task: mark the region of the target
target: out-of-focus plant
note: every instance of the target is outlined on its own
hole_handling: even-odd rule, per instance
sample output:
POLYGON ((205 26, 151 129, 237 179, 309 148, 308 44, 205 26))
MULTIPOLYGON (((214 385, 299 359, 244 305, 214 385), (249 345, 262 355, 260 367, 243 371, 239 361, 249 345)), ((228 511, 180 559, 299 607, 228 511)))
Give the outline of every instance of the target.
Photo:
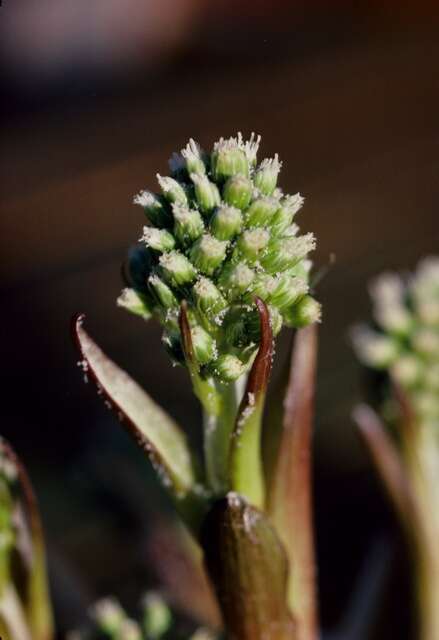
POLYGON ((401 517, 413 549, 413 559, 417 577, 417 594, 419 609, 419 639, 424 640, 436 640, 439 636, 439 386, 439 257, 429 257, 420 262, 414 274, 404 278, 396 274, 382 274, 371 286, 375 327, 358 326, 353 330, 353 341, 359 359, 369 367, 383 372, 382 400, 379 409, 387 428, 377 413, 366 405, 356 408, 355 417, 389 493, 401 517))
POLYGON ((191 451, 181 428, 128 375, 107 358, 83 328, 83 315, 75 319, 74 332, 84 374, 96 383, 99 392, 144 450, 173 499, 177 511, 203 550, 205 566, 215 589, 228 637, 241 640, 315 640, 318 635, 311 505, 310 446, 316 352, 316 323, 320 318, 320 306, 309 293, 310 253, 316 243, 312 234, 301 235, 294 218, 304 202, 300 194, 286 195, 277 185, 281 164, 277 156, 257 163, 259 140, 253 134, 247 142, 241 137, 219 140, 208 155, 193 140, 170 160, 171 177, 157 176, 161 193, 142 191, 134 200, 145 210, 146 222, 140 243, 128 256, 127 285, 118 302, 123 307, 145 319, 153 317, 163 325, 163 342, 173 361, 186 367, 203 411, 204 452, 202 461, 191 451), (292 359, 273 404, 267 408, 264 430, 263 414, 276 336, 284 325, 297 329, 292 359))
POLYGON ((174 624, 172 612, 166 601, 159 593, 149 592, 142 597, 141 608, 141 615, 139 620, 134 619, 128 615, 117 599, 113 598, 105 598, 95 603, 91 609, 90 614, 92 621, 88 628, 82 631, 74 631, 68 634, 67 640, 94 640, 104 637, 113 640, 164 640, 171 637, 175 640, 214 640, 218 637, 207 628, 199 628, 189 635, 180 633, 174 624))
POLYGON ((0 637, 9 640, 52 640, 53 636, 52 614, 47 581, 44 543, 42 529, 36 501, 29 479, 24 467, 9 444, 5 440, 0 440, 0 637))

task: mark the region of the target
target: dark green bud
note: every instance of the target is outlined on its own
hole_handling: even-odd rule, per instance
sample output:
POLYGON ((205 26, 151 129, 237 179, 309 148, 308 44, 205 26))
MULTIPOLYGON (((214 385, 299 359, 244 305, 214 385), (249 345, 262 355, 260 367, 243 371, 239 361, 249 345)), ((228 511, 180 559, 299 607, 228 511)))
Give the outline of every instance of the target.
POLYGON ((177 251, 173 251, 161 255, 159 261, 160 267, 165 279, 171 286, 179 287, 189 284, 195 280, 197 274, 195 269, 189 260, 181 253, 177 251))
POLYGON ((156 275, 151 275, 148 281, 148 283, 151 291, 154 297, 157 301, 165 310, 176 309, 180 306, 172 290, 168 286, 167 284, 162 281, 160 277, 156 275))
POLYGON ((217 185, 211 182, 210 182, 207 176, 193 173, 190 177, 194 185, 195 195, 199 208, 203 213, 207 213, 211 211, 220 204, 220 196, 217 185))
MULTIPOLYGON (((246 315, 246 330, 248 338, 247 344, 249 343, 258 344, 260 340, 260 318, 259 314, 255 308, 251 308, 246 315)), ((270 322, 273 333, 273 336, 278 335, 282 327, 283 321, 282 315, 277 308, 270 305, 269 307, 270 318, 270 322)))
POLYGON ((198 325, 191 328, 191 333, 193 346, 196 360, 203 365, 207 364, 215 358, 217 354, 215 340, 200 326, 198 325))
POLYGON ((242 210, 247 208, 251 200, 253 188, 251 181, 247 177, 240 175, 236 175, 229 178, 225 184, 223 190, 223 198, 226 203, 232 206, 242 210))
POLYGON ((273 198, 267 197, 263 197, 257 199, 251 203, 245 214, 245 223, 247 227, 252 227, 269 226, 274 215, 279 207, 278 201, 273 198))
POLYGON ((185 247, 189 246, 204 233, 204 224, 199 211, 191 209, 187 207, 179 205, 173 205, 174 225, 174 234, 178 241, 185 247))
POLYGON ((228 383, 236 380, 245 372, 246 366, 238 357, 231 354, 220 355, 210 366, 210 369, 215 377, 217 377, 222 383, 228 383))
POLYGON ((205 234, 195 242, 190 252, 190 258, 195 267, 202 273, 206 275, 212 275, 225 258, 228 243, 225 241, 220 241, 209 234, 205 234))
POLYGON ((240 210, 231 206, 222 205, 216 209, 210 222, 210 229, 212 234, 219 240, 230 240, 241 231, 242 223, 242 214, 240 210))
POLYGON ((274 191, 277 185, 278 176, 282 165, 278 158, 277 153, 273 159, 265 159, 258 168, 254 174, 253 181, 256 188, 264 195, 271 195, 274 191))

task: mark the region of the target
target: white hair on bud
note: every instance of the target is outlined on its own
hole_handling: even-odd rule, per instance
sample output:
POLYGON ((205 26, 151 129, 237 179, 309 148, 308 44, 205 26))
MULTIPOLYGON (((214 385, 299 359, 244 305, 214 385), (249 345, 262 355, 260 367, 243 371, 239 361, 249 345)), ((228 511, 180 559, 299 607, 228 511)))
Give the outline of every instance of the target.
POLYGON ((201 159, 202 151, 200 146, 194 139, 190 138, 189 142, 187 143, 186 147, 181 150, 181 155, 184 160, 190 160, 201 159))
POLYGON ((142 190, 138 194, 134 196, 133 201, 134 204, 139 205, 146 208, 157 205, 157 196, 151 192, 147 190, 142 190))
POLYGON ((287 195, 281 204, 291 210, 293 214, 297 213, 302 207, 304 203, 305 199, 299 192, 293 195, 287 195))
POLYGON ((282 163, 279 159, 277 152, 273 158, 265 158, 259 166, 258 170, 270 170, 278 174, 282 167, 282 163))

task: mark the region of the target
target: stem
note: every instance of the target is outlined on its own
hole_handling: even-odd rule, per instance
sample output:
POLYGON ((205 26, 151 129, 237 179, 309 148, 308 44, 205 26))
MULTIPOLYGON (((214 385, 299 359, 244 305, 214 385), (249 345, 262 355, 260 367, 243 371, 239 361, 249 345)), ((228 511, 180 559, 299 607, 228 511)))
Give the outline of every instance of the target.
POLYGON ((203 414, 204 420, 204 448, 207 479, 209 487, 218 495, 226 493, 229 488, 229 474, 228 470, 229 464, 230 440, 236 418, 237 404, 237 395, 236 382, 226 385, 217 385, 217 394, 219 398, 219 412, 214 413, 204 410, 203 414))
POLYGON ((407 468, 414 494, 416 498, 417 518, 410 533, 414 549, 414 559, 416 575, 416 591, 419 621, 419 640, 436 640, 439 636, 439 550, 438 546, 439 532, 439 499, 437 485, 439 469, 437 434, 432 430, 430 425, 425 425, 421 423, 416 425, 416 430, 405 434, 403 442, 407 464, 407 468))

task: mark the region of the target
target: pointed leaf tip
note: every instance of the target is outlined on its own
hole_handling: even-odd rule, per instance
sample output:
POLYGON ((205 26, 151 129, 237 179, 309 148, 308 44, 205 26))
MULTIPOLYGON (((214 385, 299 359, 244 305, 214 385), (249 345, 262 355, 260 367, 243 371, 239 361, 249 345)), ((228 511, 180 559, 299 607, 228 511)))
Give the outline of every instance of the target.
POLYGON ((271 370, 273 350, 273 338, 268 307, 258 296, 255 301, 260 317, 260 346, 249 375, 245 391, 239 408, 232 438, 230 464, 231 486, 233 490, 242 494, 253 504, 259 507, 263 507, 265 498, 265 492, 261 454, 261 425, 266 392, 271 370))
POLYGON ((77 314, 73 319, 73 337, 81 359, 78 363, 86 375, 96 386, 107 407, 112 409, 132 437, 147 455, 163 483, 178 500, 183 499, 191 492, 196 481, 195 467, 183 433, 171 417, 149 397, 147 393, 125 372, 106 356, 84 329, 84 314, 77 314))

